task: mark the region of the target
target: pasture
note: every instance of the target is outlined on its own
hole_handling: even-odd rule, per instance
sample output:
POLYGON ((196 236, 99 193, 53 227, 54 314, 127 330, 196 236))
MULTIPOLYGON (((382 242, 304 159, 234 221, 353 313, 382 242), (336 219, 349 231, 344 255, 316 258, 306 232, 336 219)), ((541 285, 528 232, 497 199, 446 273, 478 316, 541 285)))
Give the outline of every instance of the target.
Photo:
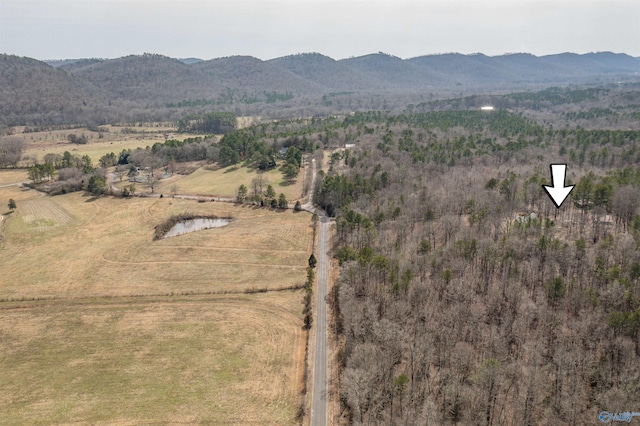
MULTIPOLYGON (((45 154, 52 153, 61 155, 66 151, 81 156, 88 155, 96 165, 101 157, 113 151, 117 156, 123 149, 145 148, 159 142, 165 142, 165 138, 181 140, 199 135, 177 133, 176 123, 158 123, 144 123, 135 125, 105 125, 97 127, 102 131, 90 130, 86 128, 78 128, 32 132, 24 133, 25 127, 15 127, 16 133, 11 137, 17 137, 23 139, 26 145, 25 157, 41 161, 45 154), (85 134, 88 144, 73 144, 69 142, 68 137, 72 133, 79 137, 85 134)), ((249 117, 237 117, 238 128, 243 128, 260 121, 259 117, 249 117)))
POLYGON ((293 292, 276 292, 251 295, 217 296, 186 298, 145 298, 120 301, 89 301, 71 304, 65 302, 29 305, 14 309, 5 304, 0 309, 0 342, 2 346, 0 385, 0 402, 2 406, 2 424, 243 424, 294 424, 304 357, 304 341, 300 314, 302 290, 293 292))
POLYGON ((0 189, 0 203, 14 197, 19 209, 2 220, 0 250, 0 342, 2 346, 0 388, 3 420, 10 424, 39 423, 129 424, 154 423, 293 424, 299 403, 305 341, 302 329, 303 290, 287 290, 304 284, 312 240, 311 219, 309 213, 279 212, 234 204, 165 198, 93 198, 78 192, 54 197, 13 186, 0 189), (153 242, 154 227, 172 215, 187 212, 235 217, 232 224, 153 242))
POLYGON ((193 135, 175 133, 175 128, 157 122, 156 126, 150 125, 143 127, 100 126, 103 132, 92 131, 86 128, 55 130, 25 133, 19 133, 13 136, 24 140, 26 147, 24 154, 25 158, 35 159, 41 162, 44 156, 49 153, 62 155, 66 151, 79 156, 88 155, 96 165, 101 157, 111 152, 118 154, 124 149, 144 148, 165 140, 165 135, 172 139, 182 140, 193 135), (72 144, 67 138, 71 133, 79 137, 83 135, 87 138, 87 144, 72 144))
POLYGON ((0 169, 0 186, 26 181, 28 178, 26 170, 22 169, 0 169))
POLYGON ((227 203, 198 203, 192 200, 135 198, 131 199, 103 198, 95 199, 81 193, 52 197, 43 196, 33 191, 25 192, 11 186, 2 192, 8 200, 10 192, 23 197, 15 198, 19 208, 7 222, 5 228, 5 247, 0 256, 3 267, 0 290, 0 299, 84 296, 159 295, 173 293, 209 293, 240 292, 256 289, 278 289, 296 286, 304 282, 306 261, 311 251, 311 222, 308 213, 287 211, 278 212, 227 203), (152 242, 154 227, 172 215, 183 213, 229 215, 236 218, 230 225, 152 242), (20 277, 20 280, 7 280, 6 277, 20 277))
POLYGON ((273 186, 277 197, 280 193, 284 193, 288 201, 294 201, 302 197, 305 169, 301 168, 298 176, 292 183, 288 183, 277 168, 264 172, 252 168, 235 166, 231 166, 211 171, 204 167, 187 176, 176 176, 160 181, 154 192, 172 193, 175 186, 178 194, 201 195, 213 195, 228 198, 235 198, 239 185, 244 184, 248 189, 248 194, 252 195, 252 180, 260 173, 273 186))
MULTIPOLYGON (((84 133, 90 138, 88 144, 72 144, 66 138, 66 134, 73 133, 80 135, 82 131, 65 130, 67 131, 45 132, 41 132, 32 134, 20 135, 25 140, 26 146, 24 157, 31 158, 35 158, 42 163, 44 155, 51 153, 61 155, 66 151, 81 157, 88 154, 95 166, 101 157, 112 152, 119 154, 122 150, 129 149, 144 148, 152 145, 157 142, 164 142, 164 138, 161 133, 157 133, 141 135, 135 134, 105 133, 104 139, 98 139, 96 135, 91 132, 84 133)), ((176 137, 180 139, 184 137, 176 137)))
POLYGON ((151 146, 156 142, 164 142, 164 139, 142 139, 128 138, 111 142, 93 142, 83 145, 72 144, 68 142, 62 142, 51 144, 28 144, 24 154, 26 157, 37 158, 39 162, 42 162, 45 155, 50 153, 62 155, 66 150, 74 155, 82 156, 87 155, 91 158, 93 165, 97 166, 100 158, 112 152, 118 155, 122 150, 129 149, 144 148, 147 146, 151 146))

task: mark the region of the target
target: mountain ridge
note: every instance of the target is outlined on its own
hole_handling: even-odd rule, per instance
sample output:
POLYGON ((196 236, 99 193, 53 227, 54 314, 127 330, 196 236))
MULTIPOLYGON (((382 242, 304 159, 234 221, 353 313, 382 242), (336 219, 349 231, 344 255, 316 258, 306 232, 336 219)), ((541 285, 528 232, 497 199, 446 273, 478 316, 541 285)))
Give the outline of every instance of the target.
POLYGON ((241 105, 283 102, 290 108, 303 104, 312 105, 323 96, 338 93, 369 95, 406 95, 459 93, 463 91, 478 93, 530 90, 559 85, 605 83, 640 79, 640 59, 621 53, 606 52, 578 54, 568 52, 543 56, 521 53, 493 56, 454 53, 422 56, 405 59, 380 52, 351 58, 336 60, 320 53, 304 53, 263 60, 250 56, 231 56, 207 60, 194 58, 178 59, 156 54, 130 55, 113 59, 74 59, 43 61, 0 53, 0 96, 5 124, 41 122, 40 116, 57 116, 56 123, 71 116, 84 117, 88 114, 99 122, 112 115, 127 116, 127 111, 136 110, 144 117, 155 117, 142 109, 165 108, 171 105, 218 105, 219 109, 234 110, 241 105))

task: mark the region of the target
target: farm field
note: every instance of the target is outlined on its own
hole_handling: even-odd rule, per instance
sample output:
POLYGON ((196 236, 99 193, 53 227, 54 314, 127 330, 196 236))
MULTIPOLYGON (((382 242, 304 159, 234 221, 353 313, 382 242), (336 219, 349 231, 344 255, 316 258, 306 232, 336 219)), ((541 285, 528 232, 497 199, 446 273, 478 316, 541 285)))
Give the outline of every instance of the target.
POLYGON ((66 151, 79 156, 88 155, 96 165, 101 157, 111 152, 118 154, 124 149, 144 148, 158 142, 165 142, 165 133, 169 138, 181 140, 195 135, 183 134, 174 133, 176 129, 165 125, 158 124, 158 127, 151 126, 141 127, 99 126, 107 131, 101 133, 103 138, 99 138, 99 132, 89 130, 85 128, 56 130, 26 133, 18 133, 13 136, 24 140, 26 147, 24 157, 42 161, 45 154, 52 153, 61 155, 66 151), (70 133, 78 136, 85 135, 89 141, 85 144, 71 144, 67 138, 70 133))
MULTIPOLYGON (((235 198, 238 188, 242 184, 246 185, 251 195, 251 182, 258 175, 258 170, 245 167, 231 166, 212 171, 202 168, 187 176, 176 176, 160 181, 154 192, 172 193, 175 185, 178 194, 201 195, 212 195, 229 198, 235 198)), ((277 195, 284 193, 288 201, 294 201, 301 198, 305 173, 305 169, 301 168, 298 177, 290 184, 285 181, 278 167, 263 173, 263 175, 273 187, 277 195)))
POLYGON ((3 410, 1 424, 48 424, 71 423, 93 424, 190 423, 249 424, 295 424, 304 361, 303 290, 292 290, 304 284, 312 240, 311 216, 306 212, 280 212, 231 204, 164 198, 93 198, 78 192, 54 197, 12 186, 0 189, 0 204, 14 198, 19 208, 0 222, 0 346, 0 368, 7 373, 0 378, 0 400, 3 410), (235 220, 224 227, 153 241, 154 227, 176 213, 231 215, 235 220))
POLYGON ((241 292, 253 289, 282 289, 304 283, 306 261, 311 251, 311 221, 307 212, 278 212, 227 203, 198 203, 192 200, 135 198, 131 199, 102 198, 96 199, 80 193, 54 197, 44 196, 34 191, 22 191, 16 187, 9 187, 0 192, 3 204, 12 196, 19 207, 5 225, 5 248, 0 254, 3 272, 0 282, 0 299, 71 297, 77 295, 92 296, 152 295, 190 292, 197 293, 241 292), (207 230, 152 242, 154 227, 172 215, 186 212, 235 217, 234 221, 226 227, 207 230), (10 281, 5 277, 21 277, 10 281))
POLYGON ((72 154, 80 156, 88 155, 91 159, 94 165, 97 165, 100 158, 105 155, 113 151, 116 155, 125 149, 145 148, 152 145, 157 142, 163 142, 165 139, 145 139, 139 140, 133 138, 129 139, 123 139, 111 142, 93 142, 83 145, 72 144, 67 142, 32 144, 28 143, 25 152, 25 156, 38 159, 41 163, 45 155, 50 153, 62 155, 66 150, 72 154))
MULTIPOLYGON (((66 150, 78 156, 88 155, 96 165, 101 157, 111 152, 118 154, 124 149, 144 148, 158 142, 165 142, 165 134, 170 139, 182 140, 200 135, 177 133, 177 128, 170 123, 148 123, 141 126, 123 126, 105 125, 98 127, 103 130, 101 139, 99 132, 90 130, 86 128, 51 130, 37 132, 23 133, 25 127, 15 127, 17 133, 12 136, 23 139, 26 145, 24 156, 30 158, 37 158, 40 162, 46 153, 63 154, 66 150), (69 143, 67 137, 70 133, 79 136, 84 134, 88 139, 88 143, 83 145, 69 143)), ((254 123, 260 121, 260 117, 237 117, 238 128, 246 127, 254 123)))
POLYGON ((28 180, 27 172, 23 169, 15 169, 17 170, 9 169, 0 170, 0 186, 22 182, 28 180))
POLYGON ((14 310, 4 304, 0 308, 0 342, 3 348, 0 360, 0 401, 3 405, 1 424, 212 424, 295 424, 304 354, 304 341, 300 313, 302 290, 245 295, 180 298, 146 298, 121 301, 87 301, 81 304, 56 303, 34 304, 14 310))

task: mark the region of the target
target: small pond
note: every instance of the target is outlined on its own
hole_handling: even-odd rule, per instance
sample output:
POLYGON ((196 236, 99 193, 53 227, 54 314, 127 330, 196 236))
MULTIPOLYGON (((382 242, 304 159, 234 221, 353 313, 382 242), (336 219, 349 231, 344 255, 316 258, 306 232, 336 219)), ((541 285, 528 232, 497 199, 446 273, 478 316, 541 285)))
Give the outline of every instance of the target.
POLYGON ((178 222, 165 234, 163 238, 167 238, 198 231, 204 230, 206 229, 223 227, 227 225, 231 222, 231 219, 197 218, 178 222))

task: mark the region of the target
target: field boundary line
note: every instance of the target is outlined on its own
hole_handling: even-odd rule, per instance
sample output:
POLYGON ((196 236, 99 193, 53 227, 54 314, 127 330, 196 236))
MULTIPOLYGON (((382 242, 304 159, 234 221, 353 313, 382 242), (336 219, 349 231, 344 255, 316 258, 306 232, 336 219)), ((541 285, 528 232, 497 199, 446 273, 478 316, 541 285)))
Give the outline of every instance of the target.
POLYGON ((244 290, 232 291, 225 291, 193 292, 188 291, 152 294, 103 295, 97 295, 89 297, 28 297, 12 299, 0 299, 0 311, 48 307, 56 305, 99 305, 101 301, 113 301, 113 304, 122 303, 121 300, 139 301, 139 303, 176 303, 182 298, 190 299, 199 297, 218 296, 234 296, 276 292, 296 291, 304 289, 304 284, 271 289, 263 288, 249 288, 244 290), (5 306, 11 304, 24 304, 15 306, 5 306))
POLYGON ((273 267, 285 269, 304 269, 304 267, 299 265, 271 264, 263 263, 241 262, 224 262, 208 260, 204 261, 156 261, 152 260, 146 261, 120 261, 107 259, 103 253, 103 260, 108 263, 121 264, 143 265, 164 264, 204 264, 227 265, 248 265, 262 267, 273 267))
POLYGON ((247 251, 273 252, 275 251, 279 252, 302 253, 308 253, 308 250, 281 249, 274 250, 274 249, 245 248, 216 246, 215 247, 201 246, 190 246, 168 245, 163 245, 162 248, 173 249, 178 249, 185 250, 183 249, 206 250, 218 250, 247 251))

